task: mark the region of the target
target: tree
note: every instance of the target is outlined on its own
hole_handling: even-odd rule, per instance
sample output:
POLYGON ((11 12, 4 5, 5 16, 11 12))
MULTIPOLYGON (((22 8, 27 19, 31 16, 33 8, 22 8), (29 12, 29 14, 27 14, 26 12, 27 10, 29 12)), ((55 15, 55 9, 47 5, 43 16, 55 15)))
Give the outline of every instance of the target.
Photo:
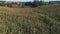
POLYGON ((38 1, 40 0, 34 0, 33 5, 34 7, 41 6, 44 4, 42 0, 38 1))
POLYGON ((34 0, 33 5, 33 7, 35 7, 39 6, 39 0, 34 0))
POLYGON ((39 3, 40 6, 44 5, 44 4, 43 0, 40 0, 39 3))

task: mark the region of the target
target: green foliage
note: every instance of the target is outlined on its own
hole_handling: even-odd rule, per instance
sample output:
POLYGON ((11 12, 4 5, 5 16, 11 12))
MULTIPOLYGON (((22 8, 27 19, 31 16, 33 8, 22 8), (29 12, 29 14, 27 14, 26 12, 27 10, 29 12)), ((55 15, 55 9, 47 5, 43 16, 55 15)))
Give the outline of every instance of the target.
POLYGON ((5 6, 5 3, 0 3, 0 6, 5 6))

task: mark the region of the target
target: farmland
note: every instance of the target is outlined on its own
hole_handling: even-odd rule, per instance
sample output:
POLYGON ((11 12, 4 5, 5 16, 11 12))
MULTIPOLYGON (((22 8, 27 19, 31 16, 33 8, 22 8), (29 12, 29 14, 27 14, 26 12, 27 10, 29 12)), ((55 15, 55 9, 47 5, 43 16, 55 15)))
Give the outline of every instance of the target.
POLYGON ((26 8, 28 7, 22 8, 13 8, 0 6, 0 34, 60 34, 60 4, 55 4, 51 5, 47 5, 41 6, 34 8, 26 8))

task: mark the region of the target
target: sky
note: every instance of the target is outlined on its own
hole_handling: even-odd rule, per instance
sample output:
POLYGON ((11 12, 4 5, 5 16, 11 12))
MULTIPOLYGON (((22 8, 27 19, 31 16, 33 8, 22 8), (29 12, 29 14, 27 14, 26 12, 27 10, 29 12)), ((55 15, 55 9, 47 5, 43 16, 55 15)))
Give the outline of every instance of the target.
MULTIPOLYGON (((32 1, 34 0, 2 0, 5 1, 18 1, 23 2, 32 1)), ((60 0, 43 0, 46 1, 60 1, 60 0)))

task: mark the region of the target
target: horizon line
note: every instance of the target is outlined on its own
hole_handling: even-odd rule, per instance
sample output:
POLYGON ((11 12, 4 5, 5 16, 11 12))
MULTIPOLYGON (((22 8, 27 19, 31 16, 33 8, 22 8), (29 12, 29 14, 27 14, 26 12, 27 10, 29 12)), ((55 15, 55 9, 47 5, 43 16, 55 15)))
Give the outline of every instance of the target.
MULTIPOLYGON (((32 1, 5 1, 8 2, 34 2, 32 1)), ((4 1, 5 0, 0 0, 0 1, 4 1)), ((46 2, 50 2, 48 1, 43 1, 46 2)), ((57 1, 59 0, 55 0, 57 1)), ((51 1, 52 1, 53 0, 51 0, 51 1)))

